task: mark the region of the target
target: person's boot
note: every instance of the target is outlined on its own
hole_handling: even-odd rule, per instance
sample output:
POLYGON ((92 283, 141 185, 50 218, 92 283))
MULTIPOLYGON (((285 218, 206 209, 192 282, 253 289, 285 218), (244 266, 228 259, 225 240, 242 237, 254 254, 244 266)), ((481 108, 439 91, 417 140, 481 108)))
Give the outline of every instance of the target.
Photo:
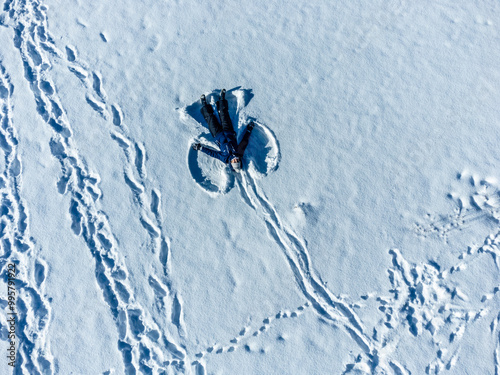
POLYGON ((225 98, 226 90, 224 89, 222 89, 220 93, 220 95, 219 99, 216 103, 217 110, 220 116, 220 110, 221 102, 225 101, 226 100, 225 98))

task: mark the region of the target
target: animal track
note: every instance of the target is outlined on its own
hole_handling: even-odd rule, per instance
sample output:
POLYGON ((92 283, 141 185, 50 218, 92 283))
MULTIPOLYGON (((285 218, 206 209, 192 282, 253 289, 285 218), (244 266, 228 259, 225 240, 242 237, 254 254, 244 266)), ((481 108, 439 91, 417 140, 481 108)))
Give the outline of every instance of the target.
MULTIPOLYGON (((392 297, 378 297, 374 294, 363 296, 362 301, 368 301, 375 298, 378 303, 378 311, 384 315, 373 330, 375 347, 378 353, 385 352, 386 358, 378 358, 377 367, 395 373, 410 373, 404 366, 388 358, 393 348, 393 340, 401 341, 400 327, 405 327, 409 334, 416 337, 429 333, 435 346, 436 357, 430 360, 424 371, 428 374, 438 374, 445 370, 452 370, 457 363, 459 357, 461 344, 468 330, 477 322, 492 315, 488 305, 497 295, 500 288, 495 286, 491 293, 484 293, 480 299, 484 306, 478 310, 469 308, 470 297, 453 281, 460 273, 467 272, 469 265, 485 253, 491 254, 496 262, 498 255, 498 245, 500 241, 500 229, 498 232, 488 235, 482 246, 471 245, 458 257, 457 263, 446 268, 433 261, 417 264, 411 264, 405 260, 401 252, 395 248, 390 251, 393 267, 388 270, 392 297)), ((374 365, 373 360, 368 356, 360 355, 355 362, 347 365, 345 374, 355 368, 364 368, 372 369, 374 365)), ((498 334, 497 321, 494 319, 491 325, 491 332, 498 334)), ((457 200, 458 210, 469 211, 457 200)), ((468 181, 473 186, 478 186, 475 179, 468 181)), ((498 355, 498 343, 494 355, 498 355)), ((497 361, 495 365, 498 370, 497 361)))
POLYGON ((464 229, 474 222, 481 220, 492 220, 495 222, 500 222, 500 185, 495 178, 481 178, 466 171, 457 174, 458 189, 448 194, 448 198, 455 202, 456 208, 452 214, 436 216, 427 214, 427 224, 416 223, 414 229, 417 234, 424 237, 428 237, 435 234, 447 242, 449 235, 455 231, 464 229))
POLYGON ((274 322, 282 319, 293 318, 297 318, 304 314, 310 305, 307 301, 305 304, 292 311, 288 310, 284 310, 277 313, 276 315, 268 317, 262 320, 262 323, 257 325, 257 327, 246 326, 241 329, 238 335, 233 338, 227 344, 217 343, 193 355, 196 359, 190 364, 194 367, 205 372, 205 367, 204 362, 209 355, 220 355, 226 353, 232 353, 243 348, 247 352, 252 352, 253 343, 257 340, 259 336, 271 330, 274 322))

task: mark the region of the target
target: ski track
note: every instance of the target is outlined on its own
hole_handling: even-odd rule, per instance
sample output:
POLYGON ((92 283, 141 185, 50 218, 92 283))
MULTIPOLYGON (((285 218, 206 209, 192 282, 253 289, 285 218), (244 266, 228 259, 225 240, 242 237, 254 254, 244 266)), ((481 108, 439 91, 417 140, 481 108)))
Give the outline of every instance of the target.
MULTIPOLYGON (((16 283, 16 303, 17 321, 16 342, 18 339, 18 354, 16 366, 21 373, 40 374, 51 374, 54 369, 54 362, 47 336, 51 313, 51 307, 45 292, 45 280, 48 266, 38 253, 36 243, 29 233, 29 216, 28 211, 20 195, 22 180, 22 164, 17 151, 18 143, 12 112, 11 99, 14 89, 9 77, 0 61, 0 146, 4 158, 3 172, 0 178, 0 192, 2 197, 0 223, 0 244, 2 251, 0 258, 0 273, 6 276, 8 264, 15 264, 17 268, 16 283)), ((0 317, 0 336, 2 340, 8 341, 7 315, 3 315, 7 310, 8 301, 6 296, 0 296, 0 304, 3 308, 0 317)))
POLYGON ((47 29, 46 7, 37 1, 13 1, 5 3, 4 10, 10 18, 6 25, 15 31, 14 46, 19 50, 25 75, 37 104, 37 112, 53 130, 53 137, 50 143, 51 153, 60 163, 62 173, 57 185, 58 192, 72 197, 70 206, 71 228, 75 235, 82 237, 94 257, 96 280, 115 321, 119 335, 118 348, 122 353, 126 374, 142 373, 148 374, 165 368, 171 364, 165 357, 180 359, 181 367, 186 354, 183 348, 159 329, 173 323, 180 337, 185 337, 182 315, 182 300, 177 292, 173 291, 168 279, 170 246, 161 224, 161 192, 156 188, 151 189, 151 198, 146 195, 146 151, 143 145, 134 141, 128 136, 121 109, 117 104, 109 105, 100 73, 92 71, 78 59, 75 46, 66 46, 66 55, 60 51, 47 29), (72 138, 71 128, 60 99, 48 73, 52 59, 67 61, 69 71, 84 83, 86 90, 85 97, 88 104, 105 120, 111 119, 113 128, 111 136, 125 152, 127 163, 124 167, 124 181, 129 186, 137 204, 140 208, 140 222, 151 238, 152 250, 163 267, 164 275, 151 275, 149 284, 157 299, 155 317, 143 308, 133 295, 129 282, 127 269, 105 213, 99 209, 99 199, 101 195, 98 185, 100 178, 97 174, 90 172, 84 160, 79 154, 72 138), (174 321, 156 321, 167 315, 163 310, 167 299, 172 306, 174 321))

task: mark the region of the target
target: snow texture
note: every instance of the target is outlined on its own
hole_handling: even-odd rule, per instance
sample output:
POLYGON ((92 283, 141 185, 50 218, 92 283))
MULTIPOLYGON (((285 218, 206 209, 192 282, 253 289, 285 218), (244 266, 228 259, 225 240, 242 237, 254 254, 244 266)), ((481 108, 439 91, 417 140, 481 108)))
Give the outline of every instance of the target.
POLYGON ((3 0, 0 4, 0 268, 0 322, 1 374, 46 374, 500 374, 500 110, 500 4, 496 1, 280 1, 117 1, 3 0), (193 141, 217 148, 200 113, 202 93, 214 107, 222 88, 227 88, 230 116, 240 140, 249 122, 256 123, 243 159, 243 172, 237 175, 221 162, 191 148, 193 141), (10 343, 8 267, 16 264, 15 368, 6 359, 10 343))

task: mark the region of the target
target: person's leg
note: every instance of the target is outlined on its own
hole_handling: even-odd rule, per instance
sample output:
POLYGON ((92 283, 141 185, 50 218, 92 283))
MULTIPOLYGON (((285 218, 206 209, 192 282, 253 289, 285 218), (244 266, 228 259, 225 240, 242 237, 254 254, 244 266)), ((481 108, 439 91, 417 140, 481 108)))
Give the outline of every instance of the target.
POLYGON ((234 132, 234 130, 228 110, 228 102, 225 98, 225 91, 224 89, 221 93, 221 97, 219 101, 216 103, 222 127, 224 131, 233 132, 234 132))
POLYGON ((208 125, 209 130, 213 137, 215 137, 218 133, 222 131, 223 129, 219 123, 216 116, 215 116, 213 108, 210 104, 207 104, 203 106, 202 105, 201 112, 204 118, 208 125))

